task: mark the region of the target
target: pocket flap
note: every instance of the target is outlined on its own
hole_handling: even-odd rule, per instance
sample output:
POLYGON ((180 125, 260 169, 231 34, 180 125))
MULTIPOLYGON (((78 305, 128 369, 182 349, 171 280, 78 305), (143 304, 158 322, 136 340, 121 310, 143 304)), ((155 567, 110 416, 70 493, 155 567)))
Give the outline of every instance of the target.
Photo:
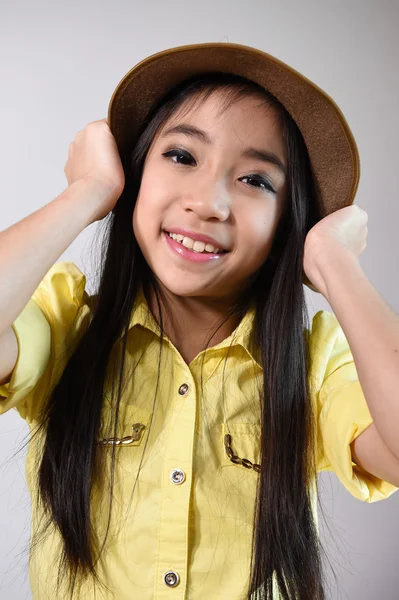
POLYGON ((149 412, 135 406, 121 404, 119 410, 116 436, 114 436, 114 415, 111 414, 111 409, 108 402, 104 406, 99 434, 98 438, 98 442, 101 446, 108 447, 115 445, 122 447, 138 446, 142 443, 148 429, 151 416, 149 412))
POLYGON ((233 466, 248 470, 244 465, 232 462, 227 453, 225 445, 225 435, 229 433, 231 437, 231 447, 234 454, 240 458, 249 460, 254 464, 260 464, 260 443, 261 427, 260 423, 240 423, 228 424, 222 423, 221 441, 223 448, 223 455, 222 466, 233 466))

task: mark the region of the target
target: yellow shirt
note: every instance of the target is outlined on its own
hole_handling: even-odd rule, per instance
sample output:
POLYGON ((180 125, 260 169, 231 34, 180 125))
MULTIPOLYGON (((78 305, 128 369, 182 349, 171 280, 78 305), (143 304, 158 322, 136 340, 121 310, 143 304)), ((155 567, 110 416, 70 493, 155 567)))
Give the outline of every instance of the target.
MULTIPOLYGON (((128 445, 118 445, 111 531, 99 572, 100 576, 113 591, 112 595, 95 594, 90 587, 82 587, 79 599, 104 598, 150 600, 243 600, 248 577, 254 499, 258 474, 252 469, 232 463, 225 452, 223 440, 226 431, 232 435, 232 448, 238 456, 259 464, 260 414, 258 388, 262 380, 262 368, 250 351, 249 340, 254 317, 253 309, 249 310, 231 336, 197 356, 188 366, 169 339, 163 342, 161 372, 157 401, 153 410, 159 353, 159 329, 141 293, 138 310, 133 312, 127 345, 127 359, 135 371, 124 392, 121 406, 118 438, 130 436, 135 422, 146 425, 139 439, 128 445), (131 501, 138 465, 143 455, 143 461, 131 501), (230 349, 225 370, 225 355, 234 336, 235 342, 230 349), (203 391, 201 395, 201 368, 203 391), (223 379, 225 400, 223 406, 223 379)), ((320 310, 313 318, 309 339, 312 360, 309 378, 318 428, 318 471, 332 470, 353 497, 371 503, 386 498, 399 488, 364 472, 351 461, 350 443, 373 422, 362 391, 348 343, 334 314, 320 310)), ((19 344, 18 360, 9 383, 0 387, 0 413, 15 408, 31 428, 35 423, 45 387, 56 380, 68 357, 63 351, 67 333, 77 338, 90 314, 90 297, 85 289, 86 278, 73 262, 58 262, 50 269, 13 325, 19 344)), ((59 541, 53 533, 33 556, 29 571, 33 600, 53 599, 57 563, 54 559, 59 541)), ((36 487, 34 465, 37 446, 30 441, 26 463, 26 477, 32 500, 32 528, 39 517, 35 501, 36 487)), ((93 509, 99 531, 105 530, 108 512, 98 498, 93 509)), ((106 429, 110 405, 105 401, 101 437, 113 435, 106 429)), ((317 523, 317 499, 314 491, 314 515, 317 523)), ((104 454, 111 453, 111 445, 102 445, 104 454)))

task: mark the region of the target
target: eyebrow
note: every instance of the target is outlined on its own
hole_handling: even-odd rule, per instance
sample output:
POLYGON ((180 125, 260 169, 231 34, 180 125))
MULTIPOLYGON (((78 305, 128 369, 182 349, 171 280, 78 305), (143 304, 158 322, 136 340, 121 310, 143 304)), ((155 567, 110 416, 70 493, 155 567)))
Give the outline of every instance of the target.
MULTIPOLYGON (((180 124, 168 128, 162 133, 161 137, 166 137, 173 134, 179 133, 189 137, 198 139, 204 143, 209 145, 212 144, 212 140, 208 133, 192 125, 184 124, 180 124)), ((268 150, 263 150, 251 147, 246 147, 243 151, 241 156, 258 160, 263 162, 270 163, 278 167, 282 173, 286 176, 287 170, 284 164, 276 154, 268 150)))

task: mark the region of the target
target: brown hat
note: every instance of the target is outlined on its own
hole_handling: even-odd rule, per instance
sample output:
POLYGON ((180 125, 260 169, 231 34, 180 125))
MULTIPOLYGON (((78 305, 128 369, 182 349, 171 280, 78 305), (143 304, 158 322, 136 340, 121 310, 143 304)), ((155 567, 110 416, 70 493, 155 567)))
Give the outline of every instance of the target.
POLYGON ((147 57, 126 73, 113 92, 108 108, 108 123, 121 154, 133 144, 141 125, 153 106, 173 87, 187 78, 196 74, 215 71, 233 73, 254 81, 272 93, 285 107, 300 129, 308 150, 322 217, 353 203, 357 189, 360 175, 360 165, 358 149, 352 133, 341 110, 327 94, 307 78, 280 60, 258 49, 234 43, 219 42, 188 45, 168 49, 147 57))

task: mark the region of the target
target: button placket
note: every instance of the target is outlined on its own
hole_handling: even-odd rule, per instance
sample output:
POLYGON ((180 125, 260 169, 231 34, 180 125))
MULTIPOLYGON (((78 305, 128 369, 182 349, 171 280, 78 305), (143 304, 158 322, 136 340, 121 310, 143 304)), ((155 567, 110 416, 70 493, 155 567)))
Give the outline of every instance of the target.
MULTIPOLYGON (((195 393, 195 384, 189 380, 190 374, 183 372, 183 383, 177 385, 175 389, 175 400, 173 404, 176 416, 166 447, 166 459, 168 466, 169 491, 165 491, 162 502, 162 513, 163 517, 159 529, 159 548, 157 566, 157 573, 159 583, 164 582, 164 595, 166 592, 165 586, 170 588, 185 585, 187 546, 187 535, 190 495, 191 491, 191 469, 193 453, 193 439, 195 428, 196 402, 195 393), (172 563, 178 570, 169 569, 172 563), (193 394, 193 403, 187 400, 193 394), (182 444, 182 438, 186 438, 186 443, 182 444), (185 468, 178 467, 179 463, 185 468), (171 482, 176 488, 172 489, 171 482), (173 538, 173 545, 169 544, 173 538), (177 490, 177 486, 181 487, 177 490)), ((160 598, 164 596, 160 590, 160 598)))
MULTIPOLYGON (((170 478, 173 483, 177 485, 178 485, 184 482, 186 478, 185 472, 182 470, 177 468, 172 470, 170 474, 170 478)), ((189 384, 185 383, 179 387, 178 392, 181 396, 187 395, 190 390, 190 388, 189 384)))

